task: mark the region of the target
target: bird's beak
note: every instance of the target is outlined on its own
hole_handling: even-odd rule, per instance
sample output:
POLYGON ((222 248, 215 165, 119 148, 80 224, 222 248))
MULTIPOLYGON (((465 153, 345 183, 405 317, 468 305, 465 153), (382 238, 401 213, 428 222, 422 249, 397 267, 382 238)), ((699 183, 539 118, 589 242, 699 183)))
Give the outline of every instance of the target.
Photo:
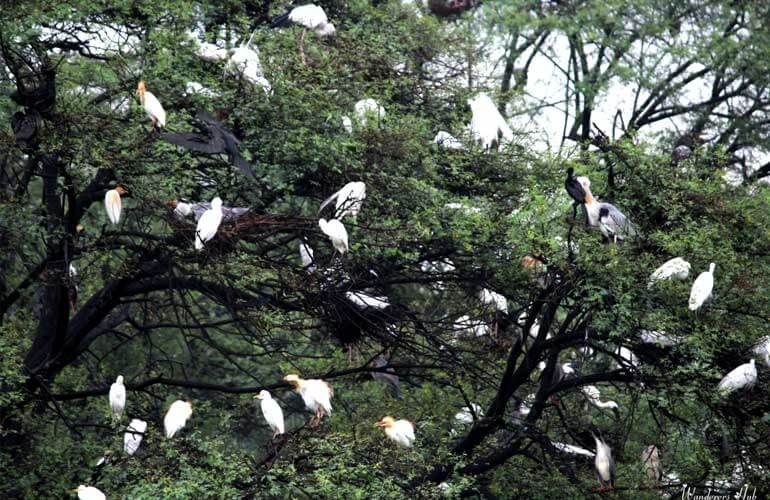
POLYGON ((379 421, 375 423, 374 426, 379 427, 383 427, 384 425, 385 424, 380 421, 379 421))
POLYGON ((78 492, 78 488, 75 488, 67 491, 71 492, 76 493, 78 492))
POLYGON ((253 395, 253 399, 261 399, 260 395, 258 394, 254 396, 253 395))

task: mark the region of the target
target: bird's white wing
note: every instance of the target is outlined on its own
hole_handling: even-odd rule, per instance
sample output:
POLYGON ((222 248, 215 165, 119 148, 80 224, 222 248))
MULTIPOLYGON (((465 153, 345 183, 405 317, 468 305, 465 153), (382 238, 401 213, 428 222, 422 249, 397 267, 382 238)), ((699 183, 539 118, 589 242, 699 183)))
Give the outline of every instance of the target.
POLYGON ((104 201, 105 207, 108 217, 112 224, 118 224, 120 219, 122 204, 119 193, 115 190, 109 190, 105 195, 105 199, 104 201))
POLYGON ((708 299, 711 294, 713 287, 713 276, 708 271, 700 274, 693 284, 689 301, 689 305, 690 309, 697 309, 708 299))
POLYGON ((299 24, 308 28, 313 29, 328 22, 327 16, 324 10, 320 7, 313 4, 308 4, 292 9, 289 15, 289 19, 293 22, 299 24))
POLYGON ((126 393, 125 388, 122 384, 114 383, 111 386, 109 396, 110 406, 113 412, 117 414, 121 414, 125 407, 126 399, 126 393))
POLYGON ((263 415, 266 421, 271 428, 280 431, 280 433, 284 433, 284 416, 281 408, 275 400, 271 399, 261 400, 261 407, 263 415))
POLYGON ((212 239, 216 235, 221 219, 221 215, 213 210, 207 210, 201 217, 198 222, 196 230, 196 248, 202 248, 204 243, 212 239))

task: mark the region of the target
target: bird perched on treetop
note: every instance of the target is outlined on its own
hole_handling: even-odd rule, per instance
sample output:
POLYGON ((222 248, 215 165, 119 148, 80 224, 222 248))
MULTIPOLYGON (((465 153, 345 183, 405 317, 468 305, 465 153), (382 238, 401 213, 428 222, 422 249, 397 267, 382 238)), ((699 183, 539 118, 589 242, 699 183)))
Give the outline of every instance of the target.
POLYGON ((300 394, 307 409, 314 413, 314 417, 310 421, 310 427, 317 427, 320 423, 321 418, 325 415, 330 414, 332 410, 331 402, 330 401, 334 394, 331 385, 324 381, 319 379, 303 379, 294 374, 289 374, 283 378, 287 382, 300 394))
POLYGON ((277 402, 272 397, 269 391, 265 390, 261 390, 254 398, 260 400, 260 406, 263 416, 273 432, 273 438, 284 433, 284 416, 281 408, 277 402))
POLYGON ((703 304, 712 297, 714 282, 715 263, 710 263, 709 270, 702 273, 697 277, 691 289, 691 293, 689 299, 688 307, 691 311, 695 311, 702 307, 703 304))
POLYGON ((274 18, 271 23, 270 27, 284 27, 294 23, 302 26, 315 32, 318 36, 323 37, 331 36, 335 34, 336 30, 333 24, 329 21, 324 9, 314 4, 308 4, 296 7, 287 12, 274 18))
POLYGON ((374 425, 383 428, 387 437, 398 444, 408 448, 412 447, 415 440, 414 427, 413 423, 404 419, 394 420, 394 418, 390 416, 385 416, 374 425))
POLYGON ((123 381, 123 375, 119 375, 114 383, 111 385, 109 393, 109 402, 111 410, 115 419, 119 420, 121 417, 126 404, 126 390, 123 381))
POLYGON ((192 407, 191 402, 187 401, 176 400, 171 405, 164 418, 164 425, 166 436, 167 438, 171 438, 180 430, 185 426, 186 422, 192 415, 192 407))
POLYGON ((152 92, 146 90, 145 81, 141 80, 138 84, 136 92, 139 98, 140 102, 148 116, 151 118, 154 128, 161 128, 165 126, 166 122, 166 112, 157 98, 152 92))

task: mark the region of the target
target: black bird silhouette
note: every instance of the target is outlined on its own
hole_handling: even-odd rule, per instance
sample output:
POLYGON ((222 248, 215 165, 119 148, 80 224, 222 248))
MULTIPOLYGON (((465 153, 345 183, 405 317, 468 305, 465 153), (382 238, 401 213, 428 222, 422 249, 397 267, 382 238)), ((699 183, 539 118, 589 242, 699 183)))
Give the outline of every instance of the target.
POLYGON ((231 132, 212 116, 206 112, 198 110, 194 119, 190 120, 191 125, 199 131, 199 133, 192 132, 172 133, 161 133, 160 138, 168 142, 186 148, 192 151, 209 154, 216 154, 227 153, 229 162, 241 170, 243 174, 253 179, 255 176, 248 161, 241 154, 239 148, 240 142, 231 132))
MULTIPOLYGON (((584 204, 585 200, 585 192, 582 186, 575 176, 573 176, 574 169, 570 167, 567 170, 567 177, 565 180, 565 189, 574 201, 574 207, 580 206, 587 225, 588 223, 588 218, 586 209, 584 204)), ((573 215, 573 218, 576 214, 576 210, 573 215)))

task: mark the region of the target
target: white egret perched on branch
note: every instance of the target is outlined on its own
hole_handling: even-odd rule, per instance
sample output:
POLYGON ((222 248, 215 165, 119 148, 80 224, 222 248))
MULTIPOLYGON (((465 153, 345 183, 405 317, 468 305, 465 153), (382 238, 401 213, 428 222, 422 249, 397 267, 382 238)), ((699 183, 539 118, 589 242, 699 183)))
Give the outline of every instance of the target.
POLYGON ((486 288, 483 288, 479 293, 479 299, 483 305, 493 305, 496 311, 506 314, 508 313, 508 308, 507 299, 503 295, 493 291, 486 288))
POLYGON ((358 181, 354 181, 346 184, 339 190, 327 198, 320 206, 318 211, 319 213, 331 202, 336 200, 335 218, 340 220, 347 216, 356 217, 361 209, 363 202, 366 197, 366 186, 364 182, 358 181))
POLYGON ((318 36, 323 37, 331 36, 335 34, 336 30, 333 24, 329 21, 324 9, 314 4, 308 4, 301 6, 295 7, 288 12, 274 18, 271 23, 271 27, 282 27, 287 26, 293 23, 300 25, 315 32, 318 36))
POLYGON ((688 278, 691 269, 691 265, 681 257, 676 257, 667 261, 655 270, 650 276, 648 284, 649 289, 655 282, 669 279, 684 280, 688 278))
POLYGON ((355 113, 358 123, 363 127, 367 126, 369 117, 375 118, 378 125, 384 118, 386 113, 384 108, 375 100, 371 98, 365 98, 355 103, 354 108, 355 113))
POLYGON ((268 95, 272 89, 270 82, 266 78, 264 74, 257 49, 251 47, 251 40, 249 42, 233 50, 231 55, 225 67, 225 71, 232 75, 236 75, 241 77, 252 85, 262 88, 268 95))
POLYGON ((221 48, 214 44, 206 42, 201 42, 194 40, 196 47, 196 53, 201 60, 208 62, 221 62, 227 60, 231 52, 224 48, 221 48))
POLYGON ((603 409, 608 409, 617 410, 619 407, 617 403, 609 400, 605 402, 600 400, 601 395, 599 389, 595 386, 592 385, 582 386, 582 391, 587 397, 590 403, 598 408, 603 409))
POLYGON ((471 402, 469 406, 462 407, 460 411, 456 413, 454 418, 458 423, 469 425, 473 423, 476 418, 481 418, 484 414, 482 408, 477 404, 471 402))
POLYGON ((600 492, 614 488, 614 484, 616 472, 616 468, 611 449, 601 437, 592 432, 596 445, 596 453, 594 462, 595 466, 595 475, 600 484, 600 492))
POLYGON ((314 253, 313 249, 309 245, 307 241, 303 238, 299 245, 299 252, 301 260, 302 266, 304 268, 309 272, 314 272, 316 268, 314 264, 314 253))
POLYGON ((106 500, 105 494, 97 488, 92 486, 79 485, 76 489, 72 490, 73 492, 77 492, 79 500, 106 500))
POLYGON ((375 423, 375 426, 383 428, 387 437, 398 444, 408 448, 412 447, 415 440, 414 425, 413 423, 404 419, 395 420, 392 416, 384 416, 381 420, 375 423))
POLYGON ((146 90, 145 83, 142 79, 138 84, 136 92, 139 98, 139 100, 145 111, 152 121, 154 127, 161 128, 165 126, 166 122, 166 113, 157 97, 151 92, 146 90))
POLYGON ((111 385, 109 393, 109 403, 113 416, 116 420, 120 419, 125 408, 126 402, 126 390, 123 381, 123 375, 119 375, 114 383, 111 385))
POLYGON ((121 194, 127 194, 127 190, 123 186, 119 185, 114 189, 108 190, 105 194, 104 204, 108 217, 112 224, 119 224, 122 208, 121 194))
POLYGON ((345 297, 358 307, 363 309, 367 308, 380 309, 380 310, 385 309, 390 306, 390 304, 387 297, 383 296, 373 296, 360 291, 347 291, 345 293, 345 297))
POLYGON ((725 395, 737 390, 750 389, 756 384, 758 375, 755 364, 755 360, 751 359, 749 363, 743 364, 734 369, 723 378, 719 383, 717 387, 718 391, 725 395))
POLYGON ((692 286, 688 307, 691 311, 695 311, 702 307, 703 304, 712 297, 712 293, 714 284, 714 277, 715 263, 710 263, 709 270, 702 273, 698 276, 692 286))
POLYGON ((755 355, 761 358, 767 367, 770 367, 770 336, 764 336, 753 346, 752 351, 755 355))
POLYGON ((223 217, 222 206, 222 201, 219 197, 215 197, 211 203, 211 209, 205 211, 198 221, 195 236, 195 250, 202 250, 206 242, 214 238, 221 223, 223 217))
POLYGON ((348 234, 343 224, 338 219, 332 219, 328 221, 324 218, 320 218, 319 221, 319 226, 323 233, 327 235, 331 241, 335 250, 343 254, 348 251, 348 234))
POLYGON ((310 420, 310 427, 316 427, 320 424, 321 418, 325 415, 330 414, 332 410, 331 399, 333 396, 333 388, 325 381, 318 379, 303 379, 294 374, 289 374, 283 378, 287 382, 300 394, 307 409, 314 413, 314 417, 310 420))
POLYGON ((485 93, 481 93, 474 97, 467 100, 473 115, 469 126, 475 140, 480 141, 485 149, 491 148, 494 143, 498 142, 499 134, 505 139, 509 141, 513 141, 513 133, 510 127, 498 110, 491 98, 485 93))
POLYGON ((277 402, 272 397, 269 391, 265 390, 261 390, 254 398, 260 400, 260 407, 264 418, 273 432, 273 439, 277 436, 284 433, 284 416, 281 408, 277 402))
POLYGON ((125 431, 124 436, 124 452, 130 456, 136 453, 142 441, 145 432, 147 428, 147 422, 140 419, 132 419, 125 431))
POLYGON ((192 405, 190 401, 175 400, 171 405, 164 418, 164 427, 167 438, 171 438, 186 425, 187 420, 192 416, 192 405))

